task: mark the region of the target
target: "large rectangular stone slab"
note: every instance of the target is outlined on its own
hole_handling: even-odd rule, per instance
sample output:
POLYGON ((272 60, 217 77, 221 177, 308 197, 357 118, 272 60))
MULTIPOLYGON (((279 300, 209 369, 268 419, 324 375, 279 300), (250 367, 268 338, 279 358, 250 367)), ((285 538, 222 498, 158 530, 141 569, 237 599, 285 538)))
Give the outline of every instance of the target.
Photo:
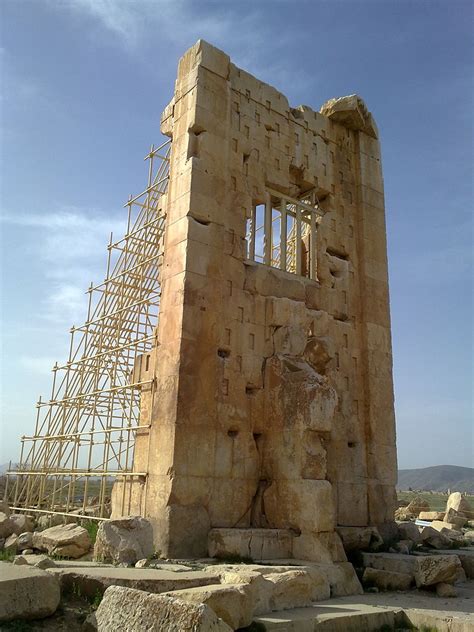
POLYGON ((267 632, 377 632, 386 625, 388 629, 394 629, 396 617, 400 609, 396 607, 392 609, 356 603, 347 605, 334 601, 327 601, 308 608, 302 608, 273 613, 256 618, 255 621, 264 625, 267 632))
POLYGON ((28 619, 39 619, 52 615, 56 610, 60 601, 60 587, 57 578, 52 576, 45 571, 25 565, 19 566, 4 562, 0 562, 0 621, 8 621, 28 619))
POLYGON ((403 554, 381 553, 363 553, 363 563, 364 567, 371 567, 376 569, 413 575, 416 558, 417 557, 403 554))
POLYGON ((256 561, 288 558, 292 558, 292 549, 293 535, 289 530, 281 529, 247 529, 225 528, 213 528, 209 533, 208 543, 210 556, 220 558, 236 556, 250 558, 256 561))
POLYGON ((48 570, 48 572, 58 577, 63 591, 79 589, 82 595, 94 597, 98 592, 103 592, 110 586, 122 586, 154 593, 159 593, 219 583, 219 577, 211 572, 196 571, 184 572, 176 572, 165 570, 149 569, 98 567, 85 568, 81 567, 74 568, 57 568, 48 570))

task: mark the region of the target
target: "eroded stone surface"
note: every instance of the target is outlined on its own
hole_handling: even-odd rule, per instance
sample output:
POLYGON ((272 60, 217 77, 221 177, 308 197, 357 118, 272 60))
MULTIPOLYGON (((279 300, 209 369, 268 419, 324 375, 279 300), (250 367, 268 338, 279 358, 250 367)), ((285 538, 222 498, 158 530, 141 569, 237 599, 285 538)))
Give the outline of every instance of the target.
POLYGON ((43 570, 32 568, 26 565, 17 565, 0 562, 0 621, 9 621, 27 619, 38 619, 46 617, 54 613, 60 603, 60 588, 58 580, 43 570))
POLYGON ((145 559, 154 553, 153 536, 153 530, 149 521, 139 516, 134 516, 101 522, 98 530, 94 547, 94 559, 104 562, 135 564, 138 560, 145 559))
POLYGON ((416 558, 416 562, 414 568, 414 575, 417 587, 429 586, 441 583, 454 583, 458 577, 462 567, 459 558, 455 555, 446 556, 438 555, 436 556, 421 556, 416 558))
POLYGON ((152 632, 182 632, 187 629, 196 632, 231 632, 232 628, 218 618, 212 609, 203 604, 196 604, 184 601, 170 596, 158 595, 119 586, 112 586, 107 589, 96 613, 96 618, 99 630, 126 630, 130 632, 142 632, 146 629, 152 632))
POLYGON ((160 319, 149 371, 155 388, 141 392, 142 418, 151 425, 137 436, 134 467, 139 472, 149 467, 147 481, 117 482, 112 497, 114 518, 124 497, 138 515, 144 506, 155 530, 155 549, 170 558, 206 557, 210 529, 218 528, 290 530, 294 534, 292 555, 326 564, 346 561, 336 527, 381 528, 394 520, 396 470, 390 328, 382 171, 375 123, 363 100, 355 95, 329 101, 319 112, 306 106, 291 108, 285 96, 232 64, 228 56, 201 40, 180 59, 175 94, 162 116, 162 132, 173 139, 166 207, 165 249, 160 274, 160 319), (322 214, 317 235, 317 281, 307 236, 301 240, 301 261, 289 270, 259 263, 266 258, 252 256, 246 239, 249 219, 264 204, 280 210, 283 196, 316 205, 318 198, 322 214))
POLYGON ((48 528, 41 532, 35 532, 32 539, 34 548, 42 551, 46 551, 50 554, 66 557, 77 558, 82 556, 90 550, 91 542, 87 529, 75 524, 66 524, 48 528))

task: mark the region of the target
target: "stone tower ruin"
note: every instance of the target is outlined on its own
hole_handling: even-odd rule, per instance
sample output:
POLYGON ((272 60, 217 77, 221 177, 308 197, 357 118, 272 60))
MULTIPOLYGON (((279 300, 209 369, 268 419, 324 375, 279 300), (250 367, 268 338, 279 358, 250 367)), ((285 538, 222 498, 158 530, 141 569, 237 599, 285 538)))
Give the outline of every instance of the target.
POLYGON ((35 433, 22 439, 21 463, 9 472, 6 495, 15 509, 105 519, 112 517, 141 514, 153 522, 156 548, 166 557, 241 556, 257 560, 295 558, 330 563, 346 560, 340 537, 346 529, 389 528, 393 521, 397 470, 383 182, 377 126, 362 99, 355 95, 328 100, 318 112, 307 106, 291 107, 283 94, 233 65, 225 53, 200 40, 180 59, 174 95, 161 117, 161 131, 170 140, 148 154, 150 168, 146 190, 127 201, 128 223, 124 238, 110 240, 105 282, 90 287, 86 323, 72 328, 69 360, 53 368, 52 398, 39 401, 35 433))
POLYGON ((397 471, 383 183, 377 127, 362 99, 355 95, 327 101, 318 112, 306 106, 292 108, 283 94, 233 65, 227 55, 201 40, 180 59, 174 96, 162 115, 161 131, 172 140, 163 259, 160 271, 161 301, 156 343, 150 355, 149 369, 152 387, 141 393, 141 423, 150 424, 137 435, 133 468, 147 472, 146 480, 132 480, 116 484, 114 496, 127 495, 130 512, 147 515, 154 523, 157 548, 170 557, 201 556, 214 552, 339 561, 343 555, 335 528, 377 526, 392 522, 397 471))

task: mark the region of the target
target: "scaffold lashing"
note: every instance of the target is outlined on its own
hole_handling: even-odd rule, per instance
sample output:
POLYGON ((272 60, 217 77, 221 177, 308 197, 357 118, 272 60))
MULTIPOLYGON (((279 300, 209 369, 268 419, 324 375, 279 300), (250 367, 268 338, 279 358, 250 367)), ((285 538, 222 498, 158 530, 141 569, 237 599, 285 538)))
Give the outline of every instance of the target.
POLYGON ((112 234, 109 241, 106 273, 104 282, 89 286, 87 316, 83 325, 71 329, 68 360, 62 365, 54 365, 51 396, 48 401, 38 400, 35 433, 21 438, 21 454, 19 463, 7 472, 5 498, 15 510, 63 515, 82 514, 94 519, 106 519, 109 515, 109 496, 115 479, 146 478, 146 472, 133 472, 133 456, 136 432, 149 427, 140 420, 140 393, 143 388, 151 388, 153 380, 150 361, 160 305, 160 269, 163 252, 164 230, 166 218, 164 201, 168 183, 171 144, 168 140, 155 149, 153 145, 145 158, 148 162, 148 181, 144 191, 128 200, 124 206, 128 211, 126 231, 122 238, 115 241, 112 234))

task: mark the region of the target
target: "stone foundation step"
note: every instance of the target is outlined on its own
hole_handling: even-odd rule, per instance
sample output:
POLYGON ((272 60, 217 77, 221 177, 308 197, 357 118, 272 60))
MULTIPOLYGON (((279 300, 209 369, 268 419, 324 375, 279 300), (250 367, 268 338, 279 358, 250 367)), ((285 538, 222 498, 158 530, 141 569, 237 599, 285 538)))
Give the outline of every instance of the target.
POLYGON ((168 570, 106 567, 93 567, 81 567, 55 568, 48 569, 48 573, 55 575, 59 579, 62 591, 79 591, 81 595, 93 597, 99 592, 103 592, 110 586, 114 585, 137 589, 152 593, 159 593, 178 590, 219 583, 219 576, 210 572, 199 571, 177 572, 168 570))
POLYGON ((265 625, 268 632, 372 632, 381 630, 395 630, 417 628, 427 628, 442 632, 474 632, 474 583, 471 579, 457 586, 458 598, 439 599, 434 591, 414 590, 403 592, 393 592, 342 597, 318 602, 310 607, 279 611, 262 615, 254 620, 265 625))
POLYGON ((399 607, 389 608, 373 606, 356 602, 348 604, 337 603, 337 599, 324 602, 320 602, 311 607, 276 612, 258 617, 253 620, 265 626, 265 632, 374 632, 383 629, 394 629, 403 611, 399 607))

